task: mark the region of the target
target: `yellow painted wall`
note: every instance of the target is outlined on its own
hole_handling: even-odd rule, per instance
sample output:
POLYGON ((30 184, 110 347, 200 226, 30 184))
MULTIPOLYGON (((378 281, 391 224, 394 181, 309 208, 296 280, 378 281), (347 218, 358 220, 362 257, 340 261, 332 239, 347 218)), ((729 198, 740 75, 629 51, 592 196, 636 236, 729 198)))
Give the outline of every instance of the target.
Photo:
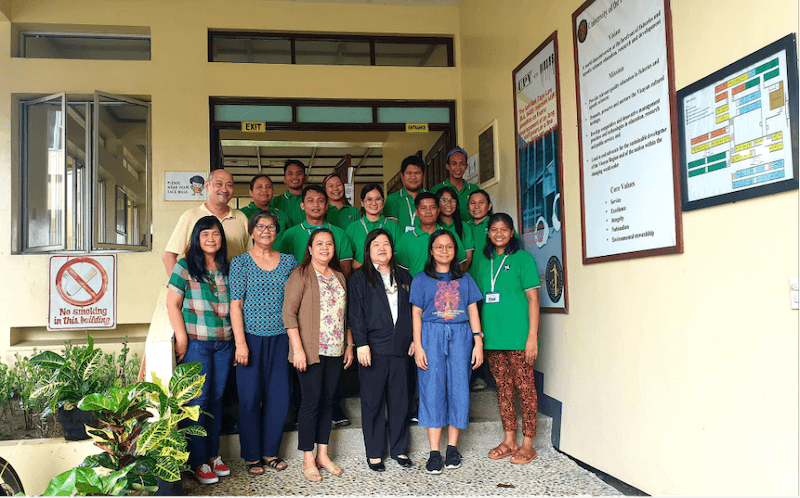
MULTIPOLYGON (((684 213, 683 220, 684 254, 588 265, 582 265, 581 251, 578 137, 571 16, 583 0, 503 0, 463 0, 460 8, 462 91, 460 143, 474 151, 479 129, 496 117, 500 134, 501 184, 490 188, 496 211, 516 212, 515 168, 512 70, 554 31, 558 30, 565 212, 570 313, 566 315, 545 314, 540 323, 540 355, 536 368, 544 373, 544 393, 562 402, 561 450, 650 494, 798 494, 798 312, 790 309, 789 278, 798 275, 798 195, 796 191, 684 213)), ((681 88, 798 29, 798 0, 779 0, 754 4, 744 0, 711 0, 704 2, 672 1, 676 87, 681 88)))
POLYGON ((18 169, 12 150, 17 151, 16 137, 12 138, 12 94, 49 94, 59 92, 89 94, 96 90, 146 97, 152 101, 153 252, 118 255, 118 323, 137 324, 146 332, 159 290, 167 281, 161 258, 167 240, 180 214, 193 205, 188 202, 164 202, 164 171, 197 171, 209 168, 209 96, 296 97, 354 99, 428 99, 457 100, 460 90, 458 68, 366 67, 207 63, 207 36, 208 28, 360 33, 442 34, 458 36, 458 10, 453 7, 422 7, 232 0, 224 2, 205 0, 122 0, 103 2, 88 0, 65 0, 56 9, 49 0, 11 0, 1 5, 11 22, 147 26, 151 29, 152 61, 102 61, 27 59, 10 58, 10 23, 0 16, 0 179, 0 266, 9 285, 0 290, 0 302, 9 303, 0 321, 0 358, 5 358, 12 344, 27 334, 41 338, 41 334, 25 327, 45 327, 47 315, 47 278, 48 256, 12 254, 16 227, 10 220, 18 218, 18 169))

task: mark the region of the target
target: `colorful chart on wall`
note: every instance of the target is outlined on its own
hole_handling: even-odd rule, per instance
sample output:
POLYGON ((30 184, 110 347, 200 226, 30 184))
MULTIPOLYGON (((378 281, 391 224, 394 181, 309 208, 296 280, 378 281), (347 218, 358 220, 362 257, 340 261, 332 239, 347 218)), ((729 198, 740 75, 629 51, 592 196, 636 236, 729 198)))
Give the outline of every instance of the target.
POLYGON ((535 257, 542 285, 540 289, 540 306, 542 311, 567 313, 568 309, 566 270, 566 240, 563 216, 563 187, 559 89, 557 55, 557 33, 555 32, 513 71, 517 165, 517 179, 520 231, 525 249, 535 257))
POLYGON ((683 251, 677 133, 671 27, 669 0, 588 0, 573 15, 576 87, 578 108, 583 264, 678 253, 683 251))
POLYGON ((680 154, 683 210, 691 210, 781 192, 798 188, 798 77, 795 35, 790 35, 678 91, 680 154))

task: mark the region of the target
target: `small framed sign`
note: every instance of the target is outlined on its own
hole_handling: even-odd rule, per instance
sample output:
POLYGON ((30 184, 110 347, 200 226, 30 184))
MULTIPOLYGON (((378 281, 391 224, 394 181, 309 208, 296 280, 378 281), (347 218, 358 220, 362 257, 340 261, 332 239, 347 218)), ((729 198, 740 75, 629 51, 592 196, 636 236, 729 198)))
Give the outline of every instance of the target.
POLYGON ((479 165, 478 170, 480 187, 484 189, 495 184, 499 183, 499 153, 497 129, 497 119, 495 118, 492 122, 485 126, 478 134, 478 141, 479 145, 478 160, 479 165))

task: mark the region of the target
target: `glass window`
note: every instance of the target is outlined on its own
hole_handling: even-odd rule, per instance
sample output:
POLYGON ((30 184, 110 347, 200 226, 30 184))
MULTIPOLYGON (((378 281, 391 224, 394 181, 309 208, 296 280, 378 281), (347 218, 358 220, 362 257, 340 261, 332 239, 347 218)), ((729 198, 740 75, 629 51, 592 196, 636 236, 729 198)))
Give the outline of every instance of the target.
POLYGON ((391 43, 375 42, 375 63, 379 66, 405 66, 428 67, 448 67, 448 45, 444 43, 391 43))
POLYGON ((27 58, 82 59, 107 60, 151 60, 151 42, 149 36, 127 35, 108 35, 73 33, 67 34, 42 33, 21 33, 22 43, 21 56, 27 58))
POLYGON ((28 251, 63 250, 65 246, 66 228, 66 161, 65 134, 66 98, 64 93, 22 104, 24 144, 23 160, 25 164, 22 176, 23 180, 23 211, 26 222, 24 226, 24 245, 28 251))
POLYGON ((255 38, 243 36, 211 36, 212 62, 229 62, 275 64, 291 64, 291 40, 287 38, 255 38))
POLYGON ((298 106, 297 111, 297 121, 301 123, 306 122, 333 123, 372 123, 372 107, 357 107, 315 106, 298 106))
POLYGON ((61 94, 21 103, 23 144, 21 167, 22 189, 22 252, 86 251, 108 249, 149 250, 150 205, 149 134, 150 105, 145 102, 96 92, 94 102, 61 94), (125 194, 122 217, 108 210, 119 207, 115 199, 109 200, 108 195, 114 196, 119 190, 125 194), (104 129, 105 142, 99 142, 99 127, 104 129), (120 222, 126 231, 121 236, 117 231, 120 222), (115 232, 110 237, 108 227, 115 232))
POLYGON ((295 58, 296 64, 337 65, 370 65, 370 42, 345 41, 341 40, 297 40, 295 46, 295 58))
POLYGON ((382 107, 377 109, 378 123, 450 123, 450 112, 449 108, 411 107, 399 107, 395 108, 389 107, 382 107))

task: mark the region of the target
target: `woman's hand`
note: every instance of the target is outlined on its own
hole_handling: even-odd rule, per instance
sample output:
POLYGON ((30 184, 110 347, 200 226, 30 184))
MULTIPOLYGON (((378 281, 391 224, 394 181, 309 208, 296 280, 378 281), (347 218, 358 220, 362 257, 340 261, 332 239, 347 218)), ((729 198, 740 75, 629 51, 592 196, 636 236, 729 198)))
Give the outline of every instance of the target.
POLYGON ((526 342, 525 349, 525 361, 529 364, 533 364, 538 357, 538 342, 537 338, 531 338, 529 337, 526 342))
POLYGON ((357 355, 358 361, 361 366, 367 367, 371 366, 371 354, 370 347, 367 345, 363 346, 357 347, 357 355))
POLYGON ((414 357, 415 355, 415 346, 413 341, 412 341, 409 347, 408 354, 410 357, 414 357))
POLYGON ((426 354, 424 350, 421 345, 418 347, 415 346, 415 361, 418 367, 423 370, 428 370, 428 363, 426 354))
POLYGON ((247 366, 249 358, 249 349, 245 341, 242 344, 236 343, 235 350, 234 365, 241 364, 239 365, 247 366))
POLYGON ((305 352, 301 349, 294 352, 292 362, 295 368, 300 372, 305 372, 307 368, 307 358, 305 352))
POLYGON ((175 344, 174 348, 177 362, 179 365, 184 358, 188 348, 188 336, 181 334, 175 334, 175 344))
POLYGON ((475 370, 481 366, 484 360, 483 350, 482 345, 476 344, 473 348, 471 360, 472 364, 472 370, 475 370))
POLYGON ((344 355, 344 369, 347 369, 353 363, 354 357, 354 352, 353 354, 354 347, 351 345, 346 345, 344 355))

